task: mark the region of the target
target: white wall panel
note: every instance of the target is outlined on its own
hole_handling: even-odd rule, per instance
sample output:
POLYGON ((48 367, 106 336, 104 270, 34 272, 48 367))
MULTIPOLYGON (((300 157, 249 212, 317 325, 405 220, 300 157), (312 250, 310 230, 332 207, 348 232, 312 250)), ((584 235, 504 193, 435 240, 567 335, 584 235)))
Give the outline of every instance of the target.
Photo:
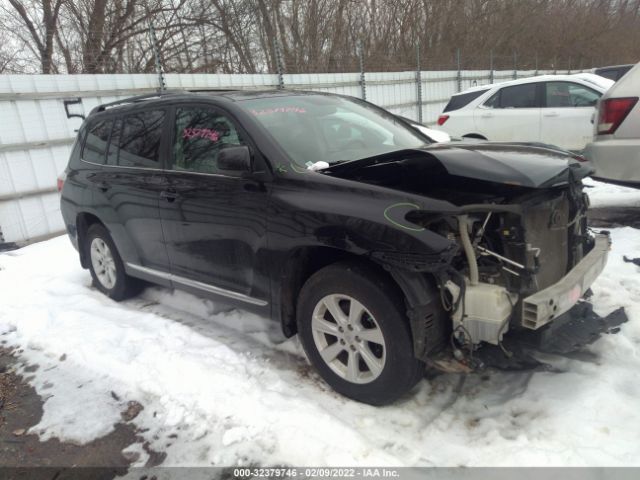
MULTIPOLYGON (((159 78, 154 74, 124 74, 84 75, 0 75, 0 118, 2 125, 0 132, 0 226, 5 242, 19 242, 58 232, 63 229, 57 193, 50 191, 55 187, 58 174, 64 170, 75 133, 81 123, 80 118, 67 118, 63 103, 65 99, 82 98, 82 106, 71 106, 72 111, 87 114, 96 106, 132 95, 153 92, 157 87, 159 78)), ((416 72, 366 72, 365 79, 367 100, 387 108, 393 112, 414 119, 418 119, 416 72)), ((274 74, 238 75, 216 74, 167 74, 165 78, 167 89, 252 89, 277 87, 279 78, 274 74)), ((458 91, 458 71, 422 71, 422 111, 424 124, 433 124, 451 96, 458 91)), ((285 88, 313 90, 361 97, 360 73, 347 73, 283 74, 285 88)), ((490 71, 461 71, 461 89, 489 83, 490 71)), ((494 82, 513 80, 514 71, 494 71, 494 82)), ((534 75, 535 71, 518 72, 518 78, 534 75)), ((564 71, 539 71, 539 73, 568 73, 564 71)))

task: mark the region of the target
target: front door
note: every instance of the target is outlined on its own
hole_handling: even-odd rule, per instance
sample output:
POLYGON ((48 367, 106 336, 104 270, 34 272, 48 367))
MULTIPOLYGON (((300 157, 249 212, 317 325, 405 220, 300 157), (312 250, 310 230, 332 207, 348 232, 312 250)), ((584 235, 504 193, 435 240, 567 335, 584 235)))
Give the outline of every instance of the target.
POLYGON ((250 145, 248 137, 228 114, 213 106, 192 104, 175 107, 169 165, 167 171, 167 187, 161 195, 160 215, 174 282, 182 285, 254 305, 265 306, 269 297, 269 281, 262 273, 266 243, 268 193, 266 184, 250 175, 237 175, 217 169, 218 153, 227 146, 250 145))
POLYGON ((591 121, 595 111, 595 106, 601 94, 590 88, 573 82, 558 82, 545 82, 545 101, 541 117, 541 141, 553 145, 569 150, 582 150, 593 138, 593 125, 591 121))

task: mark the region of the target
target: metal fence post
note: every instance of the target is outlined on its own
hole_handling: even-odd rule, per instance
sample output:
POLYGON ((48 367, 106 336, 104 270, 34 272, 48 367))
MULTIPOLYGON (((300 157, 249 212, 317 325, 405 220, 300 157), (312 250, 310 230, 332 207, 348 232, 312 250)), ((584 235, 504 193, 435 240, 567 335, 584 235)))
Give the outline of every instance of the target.
POLYGON ((571 74, 571 57, 569 57, 568 62, 568 72, 566 73, 571 74))
POLYGON ((493 50, 491 50, 490 53, 490 65, 489 80, 490 84, 493 84, 494 82, 494 61, 493 50))
POLYGON ((155 66, 158 77, 158 91, 160 92, 166 90, 166 84, 164 79, 164 75, 162 67, 160 58, 160 54, 157 42, 157 39, 152 21, 149 19, 149 35, 152 46, 154 56, 155 66))
POLYGON ((421 124, 423 120, 422 103, 422 83, 421 74, 420 51, 420 43, 418 42, 416 46, 416 64, 417 68, 416 73, 417 99, 418 121, 421 124))
POLYGON ((514 69, 513 74, 513 78, 515 81, 518 77, 517 66, 517 54, 514 50, 513 54, 513 58, 514 64, 513 63, 514 69))
POLYGON ((461 64, 461 62, 460 49, 458 48, 456 51, 457 74, 457 92, 461 92, 462 88, 461 64))
POLYGON ((365 77, 364 54, 364 50, 362 41, 360 40, 358 44, 358 55, 359 59, 360 77, 359 83, 361 87, 361 96, 363 100, 366 100, 366 86, 365 77))
POLYGON ((278 78, 278 84, 277 89, 285 89, 283 74, 283 69, 281 56, 280 51, 277 40, 277 36, 274 34, 273 42, 274 56, 276 71, 278 78))
POLYGON ((538 76, 538 55, 536 51, 535 58, 535 69, 534 76, 538 76))

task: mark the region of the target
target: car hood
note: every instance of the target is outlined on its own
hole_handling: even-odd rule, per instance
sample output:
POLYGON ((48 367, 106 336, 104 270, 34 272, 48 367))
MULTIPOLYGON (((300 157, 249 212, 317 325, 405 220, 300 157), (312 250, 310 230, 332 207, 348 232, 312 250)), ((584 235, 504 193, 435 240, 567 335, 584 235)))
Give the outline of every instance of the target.
POLYGON ((592 171, 577 160, 578 156, 551 146, 510 143, 494 143, 488 142, 479 144, 455 143, 431 145, 420 149, 403 150, 341 163, 324 170, 323 173, 345 178, 358 175, 358 171, 368 167, 401 163, 406 167, 412 165, 419 167, 415 159, 433 157, 450 175, 491 182, 534 188, 543 188, 561 184, 589 175, 592 171))

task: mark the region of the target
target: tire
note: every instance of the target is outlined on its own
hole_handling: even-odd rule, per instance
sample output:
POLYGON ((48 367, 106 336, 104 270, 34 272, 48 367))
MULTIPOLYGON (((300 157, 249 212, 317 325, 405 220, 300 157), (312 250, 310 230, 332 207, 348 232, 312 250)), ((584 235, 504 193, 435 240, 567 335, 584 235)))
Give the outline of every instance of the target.
POLYGON ((137 279, 131 277, 126 274, 122 260, 107 229, 102 224, 93 224, 88 229, 84 246, 94 286, 103 293, 114 300, 120 301, 135 295, 141 290, 142 283, 137 279))
POLYGON ((300 340, 311 363, 326 382, 336 391, 349 398, 373 405, 384 405, 393 402, 414 387, 424 374, 424 364, 413 356, 413 344, 408 320, 404 312, 404 302, 395 285, 388 281, 373 269, 359 264, 341 262, 323 268, 310 277, 300 292, 297 308, 297 321, 300 340))

